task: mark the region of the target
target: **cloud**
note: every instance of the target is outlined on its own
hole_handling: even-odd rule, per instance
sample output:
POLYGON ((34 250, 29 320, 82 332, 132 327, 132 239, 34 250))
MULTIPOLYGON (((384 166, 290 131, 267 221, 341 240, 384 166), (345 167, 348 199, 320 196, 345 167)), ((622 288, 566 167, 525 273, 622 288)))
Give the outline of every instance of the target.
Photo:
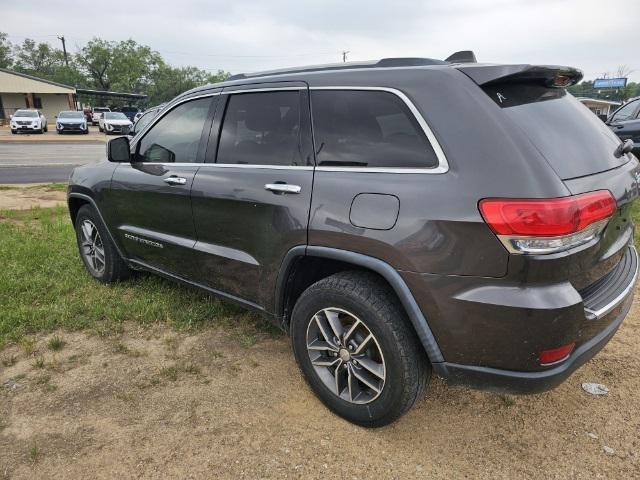
POLYGON ((157 50, 170 62, 177 65, 193 65, 211 70, 224 69, 235 73, 290 66, 341 61, 341 51, 348 50, 350 60, 362 60, 394 56, 420 56, 444 58, 456 50, 473 49, 481 61, 508 63, 534 63, 571 65, 583 69, 588 79, 626 64, 634 70, 633 79, 640 80, 640 58, 637 54, 638 19, 640 15, 640 3, 636 0, 617 0, 614 8, 605 7, 601 0, 494 0, 408 1, 354 0, 347 2, 335 0, 298 2, 279 0, 262 1, 138 0, 122 8, 100 7, 99 14, 84 1, 69 0, 34 4, 16 2, 3 5, 3 20, 0 30, 9 33, 13 42, 28 36, 40 41, 57 42, 56 35, 65 34, 72 49, 94 36, 115 40, 132 38, 157 50))

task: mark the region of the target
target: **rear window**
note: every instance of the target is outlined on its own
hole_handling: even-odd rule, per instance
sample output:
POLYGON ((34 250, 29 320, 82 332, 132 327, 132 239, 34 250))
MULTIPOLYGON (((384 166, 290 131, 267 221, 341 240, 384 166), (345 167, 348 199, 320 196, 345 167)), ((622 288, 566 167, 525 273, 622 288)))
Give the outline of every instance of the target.
POLYGON ((546 87, 538 84, 515 82, 486 86, 482 89, 500 106, 507 117, 523 131, 551 165, 561 179, 567 179, 590 175, 618 167, 628 161, 627 155, 617 159, 613 153, 620 141, 616 135, 595 115, 591 111, 563 89, 546 87))
POLYGON ((325 91, 313 91, 311 95, 313 124, 317 166, 340 167, 401 168, 431 168, 437 166, 438 160, 435 153, 415 117, 399 97, 390 92, 345 90, 329 90, 325 91))

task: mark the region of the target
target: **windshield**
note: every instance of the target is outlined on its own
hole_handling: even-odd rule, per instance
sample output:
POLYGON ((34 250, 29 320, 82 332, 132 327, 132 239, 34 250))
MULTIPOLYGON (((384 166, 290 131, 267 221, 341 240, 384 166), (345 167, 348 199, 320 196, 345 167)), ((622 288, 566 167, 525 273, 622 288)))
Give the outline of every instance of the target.
POLYGON ((17 110, 14 116, 17 117, 37 117, 39 116, 37 112, 35 111, 31 111, 19 110, 18 112, 17 110))
POLYGON ((123 113, 119 112, 108 112, 104 114, 104 118, 107 120, 128 120, 126 116, 123 113))
POLYGON ((84 117, 83 113, 81 112, 65 111, 67 112, 60 112, 58 116, 58 118, 74 118, 83 119, 84 117))

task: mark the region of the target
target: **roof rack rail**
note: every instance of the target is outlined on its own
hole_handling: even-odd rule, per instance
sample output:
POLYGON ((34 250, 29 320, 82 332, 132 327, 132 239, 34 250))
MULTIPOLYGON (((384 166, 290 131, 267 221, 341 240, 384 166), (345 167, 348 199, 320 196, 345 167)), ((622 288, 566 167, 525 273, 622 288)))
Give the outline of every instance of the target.
POLYGON ((362 68, 376 68, 399 67, 421 66, 434 65, 443 65, 447 63, 443 61, 434 59, 426 58, 409 57, 407 58, 385 58, 378 61, 354 62, 340 63, 320 65, 296 67, 292 68, 251 73, 242 73, 231 76, 228 80, 234 80, 291 73, 300 73, 321 71, 344 70, 362 68))

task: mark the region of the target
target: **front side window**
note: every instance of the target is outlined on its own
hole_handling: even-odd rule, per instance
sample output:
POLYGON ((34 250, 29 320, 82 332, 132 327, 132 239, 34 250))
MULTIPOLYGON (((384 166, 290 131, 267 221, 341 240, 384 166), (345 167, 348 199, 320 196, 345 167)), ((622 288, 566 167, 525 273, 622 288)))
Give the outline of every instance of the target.
POLYGON ((225 164, 269 165, 303 165, 300 150, 300 95, 298 91, 275 91, 271 92, 247 93, 233 95, 229 98, 220 134, 217 162, 225 164))
POLYGON ((139 142, 136 157, 136 161, 167 163, 193 163, 197 162, 198 147, 212 100, 212 96, 183 103, 172 110, 158 121, 139 142))
POLYGON ((611 121, 623 121, 627 120, 632 119, 634 114, 640 103, 640 101, 635 101, 627 104, 618 110, 612 117, 611 121))
POLYGON ((312 113, 317 165, 328 167, 406 168, 429 168, 437 166, 438 160, 436 155, 415 117, 401 99, 393 93, 380 91, 333 90, 311 92, 312 113))
POLYGON ((139 132, 143 130, 155 117, 157 113, 157 111, 149 111, 144 114, 139 118, 135 124, 135 128, 136 132, 139 132))

